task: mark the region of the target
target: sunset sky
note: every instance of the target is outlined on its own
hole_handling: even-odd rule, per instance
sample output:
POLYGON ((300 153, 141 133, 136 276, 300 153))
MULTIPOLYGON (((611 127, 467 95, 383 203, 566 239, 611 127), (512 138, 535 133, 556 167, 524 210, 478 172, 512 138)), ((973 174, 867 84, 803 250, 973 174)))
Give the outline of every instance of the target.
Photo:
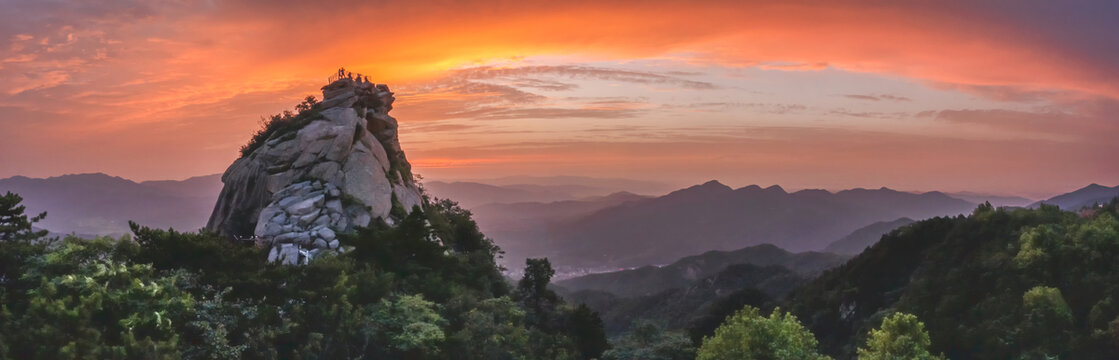
POLYGON ((31 1, 0 0, 0 177, 102 172, 135 180, 176 179, 225 171, 263 116, 291 108, 305 95, 314 95, 339 65, 388 85, 398 94, 392 114, 401 121, 401 142, 416 171, 429 179, 463 179, 518 175, 575 175, 644 179, 683 185, 718 179, 732 186, 781 184, 785 189, 875 187, 915 190, 975 191, 1042 197, 1096 183, 1119 185, 1119 7, 1107 1, 728 1, 724 2, 646 1, 443 1, 31 1))

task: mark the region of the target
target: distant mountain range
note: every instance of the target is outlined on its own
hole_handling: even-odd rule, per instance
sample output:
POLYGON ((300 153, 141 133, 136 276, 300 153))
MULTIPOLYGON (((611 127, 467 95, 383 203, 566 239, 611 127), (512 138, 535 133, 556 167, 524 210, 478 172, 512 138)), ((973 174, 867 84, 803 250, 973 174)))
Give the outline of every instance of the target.
POLYGON ((589 275, 558 281, 555 285, 569 291, 594 290, 608 292, 621 297, 631 297, 651 295, 670 289, 685 287, 698 280, 713 276, 730 266, 738 264, 749 264, 762 267, 774 265, 783 267, 803 276, 812 277, 822 271, 842 264, 849 257, 828 253, 814 252, 792 253, 770 244, 763 244, 732 251, 710 251, 699 255, 684 257, 668 265, 660 267, 646 266, 635 269, 589 275))
POLYGON ((532 202, 541 203, 575 200, 589 200, 619 192, 654 195, 661 195, 676 189, 668 185, 660 183, 623 179, 606 179, 572 176, 535 177, 528 176, 447 182, 443 181, 425 181, 424 186, 430 195, 454 200, 463 206, 471 209, 490 204, 507 204, 532 202))
POLYGON ((581 197, 625 191, 641 194, 661 195, 680 188, 671 184, 661 182, 618 178, 602 178, 579 176, 508 176, 496 178, 459 180, 460 181, 488 184, 498 186, 514 186, 527 184, 535 186, 558 187, 572 187, 592 190, 593 193, 583 193, 573 192, 572 196, 581 197))
POLYGON ((1092 206, 1098 204, 1105 204, 1115 197, 1119 196, 1119 186, 1112 187, 1108 187, 1097 184, 1090 184, 1090 185, 1072 192, 1056 196, 1030 205, 1031 208, 1035 208, 1043 203, 1057 206, 1064 210, 1075 211, 1085 207, 1092 206))
POLYGON ((850 234, 828 245, 823 251, 837 254, 852 255, 858 254, 878 241, 883 235, 903 226, 913 223, 915 220, 903 217, 893 221, 883 222, 877 222, 856 230, 850 234))
POLYGON ((221 188, 220 175, 199 176, 180 181, 153 181, 137 182, 100 173, 68 175, 40 179, 18 176, 0 180, 0 192, 11 191, 23 197, 28 213, 48 212, 46 219, 36 225, 56 233, 65 234, 76 233, 85 235, 121 235, 129 232, 127 222, 131 220, 146 226, 191 231, 197 230, 204 226, 221 188))
POLYGON ((591 194, 598 195, 597 189, 574 185, 529 185, 525 184, 501 186, 472 182, 457 182, 425 181, 424 186, 425 190, 436 197, 451 199, 468 208, 472 208, 495 203, 501 204, 531 202, 550 202, 576 199, 581 196, 575 194, 591 194))
POLYGON ((952 192, 946 194, 952 197, 974 203, 978 204, 986 202, 990 202, 994 207, 1001 207, 1005 206, 1018 207, 1026 206, 1036 201, 1027 198, 1016 196, 995 195, 972 192, 952 192))
MULTIPOLYGON (((524 264, 524 259, 528 257, 546 257, 552 254, 552 250, 544 240, 548 239, 554 231, 554 227, 574 221, 597 211, 629 202, 649 198, 626 192, 620 192, 604 196, 587 198, 579 200, 571 200, 542 203, 538 202, 530 202, 506 204, 493 203, 471 208, 474 217, 483 232, 497 243, 506 253, 501 261, 503 265, 511 269, 520 269, 524 264)), ((574 275, 562 270, 557 278, 565 278, 574 275)))
MULTIPOLYGON (((668 185, 645 181, 567 176, 563 177, 515 177, 455 182, 428 181, 424 185, 430 195, 453 199, 472 211, 482 230, 507 252, 501 264, 518 270, 526 257, 550 257, 564 279, 590 268, 601 271, 668 263, 682 256, 713 250, 731 250, 767 242, 792 251, 822 250, 832 242, 877 222, 888 222, 904 217, 917 219, 970 212, 976 204, 957 197, 1003 204, 1021 203, 1025 199, 968 193, 950 195, 937 192, 918 194, 885 189, 857 189, 841 191, 805 190, 789 193, 776 186, 765 188, 754 186, 733 189, 715 181, 656 196, 638 194, 663 194, 668 185)), ((212 209, 222 185, 218 174, 180 180, 136 182, 99 173, 35 179, 20 176, 0 180, 0 190, 21 193, 30 212, 49 211, 49 216, 39 226, 57 233, 75 233, 95 235, 128 233, 127 221, 132 220, 147 226, 193 231, 203 226, 212 209)), ((1043 200, 1069 210, 1119 196, 1119 187, 1110 188, 1094 184, 1077 191, 1043 200)))
MULTIPOLYGON (((538 235, 536 239, 543 239, 536 256, 550 256, 556 265, 581 268, 597 266, 619 268, 668 263, 684 254, 694 254, 712 250, 730 250, 758 244, 769 243, 791 251, 821 250, 829 243, 871 223, 907 217, 917 219, 971 212, 975 204, 936 192, 917 194, 886 189, 853 189, 833 193, 825 190, 805 190, 788 193, 778 186, 763 188, 755 185, 734 189, 715 181, 673 192, 661 197, 631 201, 597 211, 579 218, 552 225, 548 234, 538 235)), ((497 234, 491 234, 502 245, 524 239, 503 239, 497 234)))

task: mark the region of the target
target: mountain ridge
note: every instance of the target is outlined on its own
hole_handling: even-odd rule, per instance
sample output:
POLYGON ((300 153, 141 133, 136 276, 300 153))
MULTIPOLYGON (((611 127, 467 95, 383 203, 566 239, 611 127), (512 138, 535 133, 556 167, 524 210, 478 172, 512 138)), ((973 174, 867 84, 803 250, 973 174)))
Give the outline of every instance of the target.
POLYGON ((811 277, 825 270, 841 264, 848 258, 847 256, 818 252, 791 253, 771 244, 762 244, 731 251, 720 251, 714 250, 695 255, 685 256, 665 266, 644 266, 639 268, 612 272, 593 274, 558 281, 554 284, 570 291, 595 290, 608 292, 620 297, 648 296, 667 290, 685 286, 697 280, 715 275, 732 265, 747 264, 761 267, 770 266, 780 266, 802 276, 811 277))
POLYGON ((903 226, 916 222, 916 221, 907 217, 903 217, 892 221, 886 221, 876 222, 856 230, 846 236, 828 244, 824 251, 838 254, 851 255, 855 255, 877 242, 882 236, 903 226))
POLYGON ((1105 204, 1113 198, 1119 196, 1119 185, 1113 187, 1109 187, 1095 183, 1092 183, 1079 189, 1030 204, 1028 208, 1036 208, 1043 204, 1055 205, 1065 210, 1075 211, 1087 206, 1098 204, 1105 204))
POLYGON ((579 267, 600 264, 616 267, 629 267, 670 261, 678 254, 709 250, 729 250, 769 242, 791 251, 821 250, 830 242, 872 222, 893 220, 901 217, 924 218, 942 215, 962 214, 973 208, 974 204, 936 192, 916 194, 887 189, 851 189, 833 193, 813 190, 788 193, 778 186, 763 187, 754 185, 733 189, 716 181, 707 182, 675 191, 661 197, 639 200, 599 210, 572 221, 554 225, 558 231, 550 237, 548 244, 558 252, 553 258, 556 264, 579 267), (803 223, 805 215, 810 223, 803 223))
POLYGON ((39 178, 22 176, 0 179, 0 191, 12 191, 21 195, 30 213, 48 211, 48 217, 38 225, 55 233, 67 234, 72 233, 92 235, 121 235, 129 232, 127 221, 135 221, 153 226, 167 227, 185 230, 196 230, 202 228, 220 189, 220 182, 215 175, 206 175, 180 180, 162 180, 138 182, 102 173, 82 173, 39 178))

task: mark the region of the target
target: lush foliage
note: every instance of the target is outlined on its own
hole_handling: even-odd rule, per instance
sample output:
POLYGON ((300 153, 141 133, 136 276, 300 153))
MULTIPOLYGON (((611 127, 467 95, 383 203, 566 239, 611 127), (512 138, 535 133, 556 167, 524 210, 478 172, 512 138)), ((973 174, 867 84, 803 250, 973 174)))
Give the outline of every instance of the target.
POLYGON ((843 266, 826 273, 794 294, 789 304, 819 338, 824 350, 839 357, 852 357, 877 317, 896 312, 912 313, 924 321, 931 339, 931 351, 953 359, 1028 358, 1110 359, 1119 352, 1119 264, 1119 221, 1115 220, 1119 201, 1080 213, 1064 212, 1048 205, 1037 209, 996 209, 986 204, 978 207, 972 215, 924 220, 887 235, 878 243, 843 266))
POLYGON ((636 322, 629 332, 625 334, 618 340, 613 348, 605 352, 602 356, 602 360, 687 360, 694 359, 696 351, 691 341, 683 333, 675 331, 668 331, 652 322, 645 320, 636 322))
MULTIPOLYGON (((468 212, 445 200, 405 217, 394 227, 379 224, 341 238, 351 251, 341 255, 320 257, 306 266, 283 266, 266 263, 266 251, 251 245, 234 243, 211 233, 180 233, 132 225, 133 237, 86 240, 70 237, 52 245, 39 240, 43 234, 31 231, 31 224, 42 217, 25 217, 17 197, 11 194, 0 201, 0 271, 0 358, 32 359, 45 358, 132 359, 176 358, 203 359, 570 359, 597 357, 606 347, 600 320, 590 309, 574 307, 544 293, 512 292, 493 260, 498 249, 478 231, 468 212)), ((547 286, 548 277, 529 280, 547 286)))
POLYGON ((531 352, 529 341, 530 332, 524 325, 525 312, 521 309, 508 297, 482 300, 476 307, 465 314, 463 328, 453 335, 453 339, 459 346, 456 352, 466 358, 503 360, 526 359, 531 352))
POLYGON ((943 358, 931 354, 928 349, 931 345, 930 338, 923 325, 915 315, 903 313, 896 313, 884 319, 880 329, 871 330, 865 348, 858 348, 858 359, 863 360, 888 360, 899 359, 922 360, 934 360, 943 358))
POLYGON ((791 360, 828 359, 816 351, 817 341, 811 332, 804 328, 793 315, 775 309, 768 318, 760 314, 758 308, 746 307, 729 318, 717 329, 712 337, 705 338, 698 352, 697 360, 736 360, 759 359, 791 360))
POLYGON ((11 354, 37 358, 168 358, 180 344, 175 322, 186 319, 195 305, 195 298, 180 285, 189 280, 183 272, 159 274, 149 265, 131 264, 102 256, 111 250, 112 241, 102 240, 89 242, 67 241, 58 249, 31 262, 23 279, 29 285, 27 302, 14 306, 20 310, 5 327, 25 330, 9 335, 11 354))

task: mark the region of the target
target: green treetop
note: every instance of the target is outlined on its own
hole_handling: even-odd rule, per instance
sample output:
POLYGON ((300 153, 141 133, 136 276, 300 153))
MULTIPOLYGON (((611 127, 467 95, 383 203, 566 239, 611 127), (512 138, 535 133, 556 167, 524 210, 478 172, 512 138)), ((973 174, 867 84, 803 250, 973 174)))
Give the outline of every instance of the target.
POLYGON ((880 328, 871 330, 865 348, 858 348, 858 359, 863 360, 924 360, 943 359, 943 356, 936 356, 930 353, 931 340, 923 324, 915 315, 904 313, 896 313, 884 319, 880 328))
POLYGON ((762 316, 757 308, 747 306, 726 320, 715 332, 714 336, 705 338, 697 356, 697 360, 737 360, 760 359, 787 360, 821 360, 830 358, 817 352, 817 341, 812 333, 802 326, 794 316, 776 309, 769 317, 762 316))

